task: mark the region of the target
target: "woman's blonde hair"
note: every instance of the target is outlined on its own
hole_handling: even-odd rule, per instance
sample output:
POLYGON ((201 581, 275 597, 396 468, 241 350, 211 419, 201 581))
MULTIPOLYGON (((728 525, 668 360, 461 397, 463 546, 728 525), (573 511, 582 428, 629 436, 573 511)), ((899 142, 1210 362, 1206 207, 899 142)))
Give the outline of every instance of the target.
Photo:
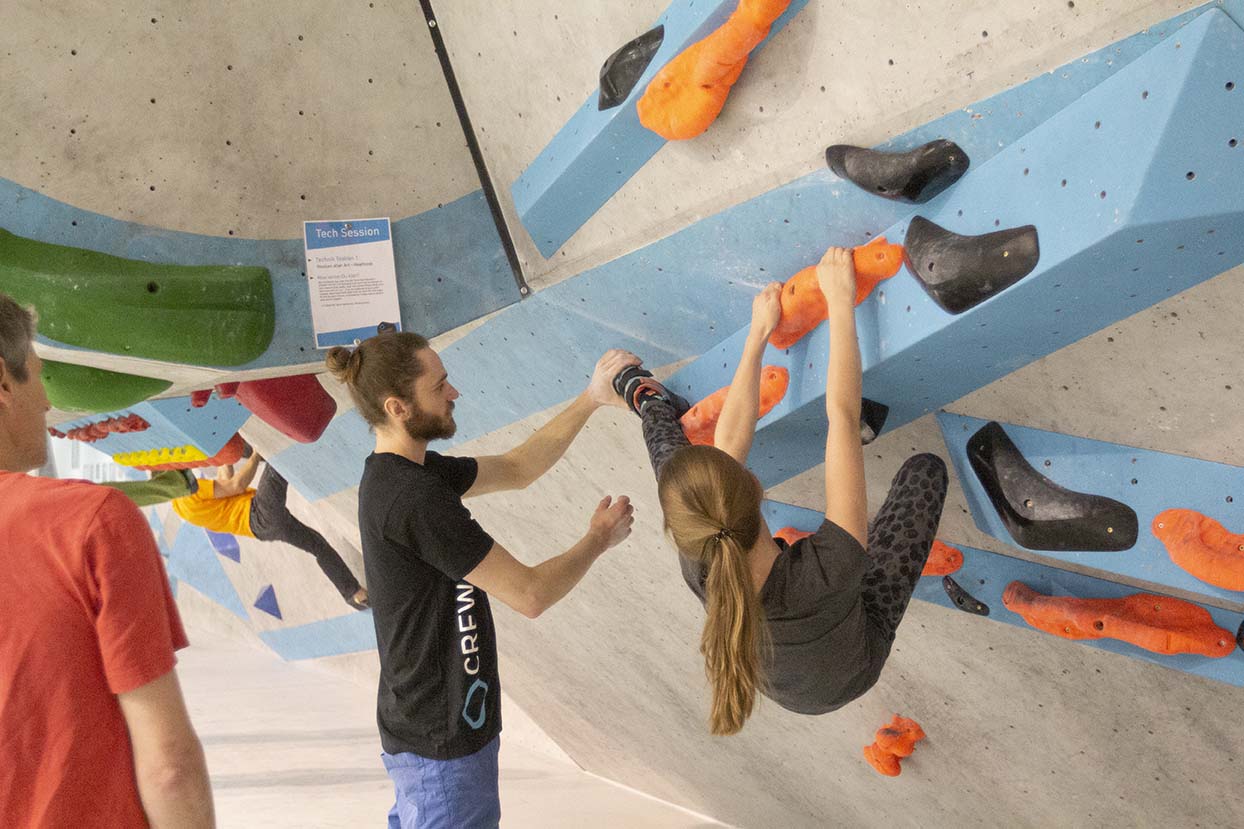
POLYGON ((763 492, 758 480, 724 451, 708 446, 687 446, 674 453, 660 471, 658 490, 667 532, 683 555, 707 566, 705 587, 707 616, 701 641, 706 673, 712 687, 710 731, 717 736, 737 733, 753 710, 757 695, 764 683, 764 658, 768 643, 763 607, 753 586, 747 553, 757 541, 762 526, 760 509, 763 492))

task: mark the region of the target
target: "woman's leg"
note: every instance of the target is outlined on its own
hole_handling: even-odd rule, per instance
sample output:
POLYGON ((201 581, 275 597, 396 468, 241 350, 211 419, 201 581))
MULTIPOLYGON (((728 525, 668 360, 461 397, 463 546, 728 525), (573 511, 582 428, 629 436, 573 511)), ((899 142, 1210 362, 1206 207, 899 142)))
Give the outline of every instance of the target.
POLYGON ((863 579, 862 602, 869 619, 884 631, 892 642, 933 544, 947 492, 948 480, 945 463, 933 454, 920 454, 907 460, 896 475, 885 502, 869 527, 867 552, 873 562, 863 579))
POLYGON ((286 543, 312 555, 323 572, 348 602, 359 590, 361 586, 342 558, 321 534, 303 523, 290 513, 286 504, 288 484, 272 466, 268 465, 260 479, 251 507, 251 528, 257 539, 264 541, 278 541, 286 543))
POLYGON ((667 460, 679 449, 691 444, 684 433, 673 404, 665 400, 653 398, 643 401, 640 411, 644 438, 654 472, 659 479, 661 469, 667 460))

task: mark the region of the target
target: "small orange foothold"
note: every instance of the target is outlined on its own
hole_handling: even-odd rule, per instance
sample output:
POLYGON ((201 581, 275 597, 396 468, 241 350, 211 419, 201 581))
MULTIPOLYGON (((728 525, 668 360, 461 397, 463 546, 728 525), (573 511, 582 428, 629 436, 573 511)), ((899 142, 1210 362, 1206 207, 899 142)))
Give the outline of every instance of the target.
POLYGON ((922 572, 922 576, 941 576, 953 574, 962 567, 964 560, 962 552, 956 548, 935 539, 928 559, 922 572))
POLYGON ((782 528, 775 533, 773 537, 783 539, 788 545, 792 545, 797 541, 814 534, 810 532, 801 531, 793 527, 788 526, 782 528))
POLYGON ((867 761, 876 771, 885 776, 896 777, 901 774, 901 764, 899 758, 893 754, 882 750, 875 744, 871 744, 863 748, 864 757, 867 761))
POLYGON ((1230 533, 1217 521, 1193 510, 1185 509, 1169 509, 1157 515, 1152 522, 1152 532, 1164 545, 1172 561, 1197 579, 1227 590, 1244 590, 1244 535, 1230 533))
POLYGON ((865 759, 880 773, 887 776, 898 776, 901 772, 901 758, 909 757, 913 753, 916 743, 926 738, 926 734, 917 722, 912 719, 895 714, 891 722, 877 730, 874 743, 863 748, 865 759))
MULTIPOLYGON (((716 391, 699 402, 683 415, 680 422, 689 441, 695 445, 713 445, 715 430, 723 408, 730 387, 728 386, 716 391)), ((759 414, 762 417, 772 410, 785 395, 789 384, 789 373, 787 369, 777 366, 765 366, 761 371, 759 414)))

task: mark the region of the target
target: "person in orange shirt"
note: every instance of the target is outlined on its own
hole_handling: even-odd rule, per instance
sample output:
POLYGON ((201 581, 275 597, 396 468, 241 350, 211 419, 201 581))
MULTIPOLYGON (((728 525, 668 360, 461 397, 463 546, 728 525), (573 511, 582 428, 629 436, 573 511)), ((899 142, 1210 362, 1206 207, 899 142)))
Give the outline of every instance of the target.
POLYGON ((196 829, 214 826, 212 796, 203 750, 191 724, 175 672, 175 651, 188 645, 151 530, 134 504, 118 491, 87 482, 44 479, 25 474, 46 462, 46 414, 50 407, 40 376, 42 365, 33 348, 34 316, 0 293, 0 595, 0 733, 5 756, 0 765, 0 826, 18 829, 50 827, 174 827, 196 829))
POLYGON ((255 538, 262 541, 277 541, 289 544, 314 556, 318 565, 348 604, 360 611, 369 607, 368 595, 337 552, 322 535, 293 516, 286 506, 288 484, 269 463, 256 488, 250 488, 262 459, 257 453, 251 453, 236 471, 233 465, 217 467, 215 479, 199 479, 197 491, 171 501, 172 508, 185 521, 215 532, 255 538))

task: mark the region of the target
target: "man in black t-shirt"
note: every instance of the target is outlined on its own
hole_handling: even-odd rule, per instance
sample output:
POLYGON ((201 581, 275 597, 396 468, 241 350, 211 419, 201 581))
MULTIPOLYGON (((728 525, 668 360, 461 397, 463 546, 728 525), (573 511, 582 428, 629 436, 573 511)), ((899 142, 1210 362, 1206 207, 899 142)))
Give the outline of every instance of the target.
POLYGON ((627 497, 600 501, 583 538, 567 551, 531 568, 516 559, 473 519, 461 499, 492 492, 523 489, 554 466, 593 412, 602 405, 624 405, 610 384, 617 372, 640 361, 631 353, 614 349, 600 359, 587 389, 564 410, 517 447, 502 455, 473 458, 447 457, 426 449, 429 441, 454 435, 453 402, 458 396, 438 355, 421 336, 409 332, 382 334, 364 341, 353 352, 340 348, 329 351, 328 366, 347 385, 361 415, 376 432, 375 452, 367 458, 359 492, 359 522, 381 666, 377 714, 385 763, 397 791, 388 826, 403 829, 496 827, 500 818, 497 771, 500 721, 500 692, 490 595, 532 619, 566 595, 602 553, 629 536, 634 513, 627 497))

